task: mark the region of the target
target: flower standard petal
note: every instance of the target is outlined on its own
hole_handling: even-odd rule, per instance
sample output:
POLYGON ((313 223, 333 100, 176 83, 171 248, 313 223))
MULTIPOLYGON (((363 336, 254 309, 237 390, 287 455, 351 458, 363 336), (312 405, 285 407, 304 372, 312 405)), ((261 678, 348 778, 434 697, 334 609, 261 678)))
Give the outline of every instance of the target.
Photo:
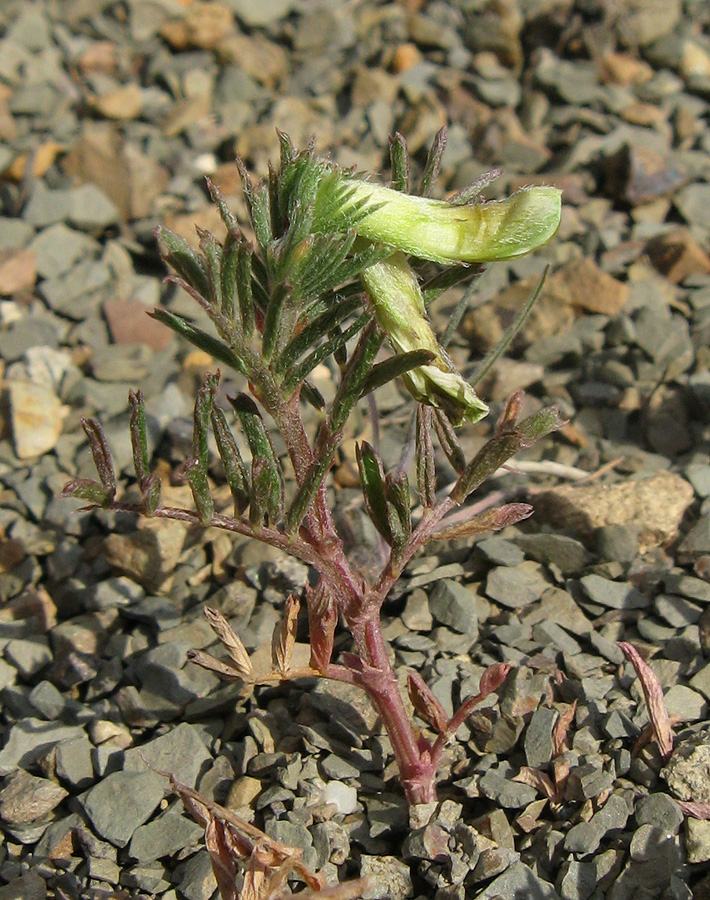
POLYGON ((549 241, 559 228, 561 212, 561 190, 544 185, 525 188, 502 200, 461 205, 409 195, 381 186, 348 178, 350 191, 340 214, 346 219, 350 209, 357 208, 363 210, 353 227, 359 235, 372 241, 385 243, 419 258, 442 263, 460 262, 469 264, 516 258, 538 249, 549 241))

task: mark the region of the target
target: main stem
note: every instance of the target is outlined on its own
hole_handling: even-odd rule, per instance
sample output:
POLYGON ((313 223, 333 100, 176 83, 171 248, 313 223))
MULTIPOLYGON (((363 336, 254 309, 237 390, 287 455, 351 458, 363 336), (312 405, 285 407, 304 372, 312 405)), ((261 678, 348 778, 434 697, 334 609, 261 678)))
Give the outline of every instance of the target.
POLYGON ((390 661, 387 644, 381 632, 379 612, 374 610, 364 618, 345 617, 364 667, 357 680, 368 694, 381 717, 391 743, 407 800, 411 804, 420 804, 436 800, 436 789, 435 785, 436 767, 432 762, 427 741, 417 740, 408 714, 404 704, 400 687, 390 661))
MULTIPOLYGON (((436 801, 435 781, 437 765, 432 759, 430 744, 423 738, 417 738, 389 657, 388 647, 380 627, 380 611, 383 600, 400 571, 387 570, 374 590, 369 590, 363 576, 352 569, 340 537, 337 532, 327 500, 325 482, 323 482, 306 517, 303 535, 325 565, 318 566, 325 590, 345 619, 357 649, 361 666, 326 666, 323 675, 357 684, 365 690, 382 719, 397 762, 406 798, 411 805, 436 801)), ((289 401, 275 401, 278 392, 268 391, 272 402, 266 404, 282 435, 295 472, 297 483, 301 484, 316 457, 303 423, 297 395, 289 401)), ((414 533, 406 554, 408 559, 417 550, 434 524, 448 509, 429 510, 429 518, 414 533)))

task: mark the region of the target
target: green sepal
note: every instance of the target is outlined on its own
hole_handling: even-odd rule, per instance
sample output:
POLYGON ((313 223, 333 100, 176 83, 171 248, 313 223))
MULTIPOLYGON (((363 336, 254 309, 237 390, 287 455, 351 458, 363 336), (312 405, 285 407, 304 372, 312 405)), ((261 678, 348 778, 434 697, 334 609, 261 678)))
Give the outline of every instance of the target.
POLYGON ((330 468, 336 447, 333 447, 332 452, 312 465, 307 474, 302 484, 297 491, 286 512, 285 519, 286 532, 293 535, 297 532, 330 468))
POLYGON ((144 512, 148 515, 152 515, 160 505, 161 495, 161 485, 159 477, 149 471, 150 459, 147 443, 147 433, 144 398, 141 390, 136 393, 129 391, 129 402, 131 406, 130 431, 134 467, 138 484, 142 496, 144 512))
POLYGON ((369 373, 361 389, 361 396, 364 396, 412 370, 427 364, 436 357, 432 351, 422 349, 411 351, 395 356, 376 364, 369 373))
POLYGON ((215 311, 221 311, 223 306, 222 295, 221 264, 222 249, 215 237, 211 232, 198 227, 197 231, 200 241, 200 248, 203 254, 208 278, 208 293, 207 298, 215 311))
POLYGON ((450 496, 455 503, 460 504, 484 481, 519 451, 528 448, 536 441, 561 427, 565 422, 558 408, 553 406, 545 408, 527 418, 509 430, 503 431, 494 435, 467 466, 461 474, 450 496))
POLYGON ((206 182, 211 198, 217 207, 228 234, 233 234, 236 238, 240 232, 238 220, 229 208, 221 191, 208 176, 206 182))
POLYGON ((390 524, 390 518, 385 490, 385 478, 383 464, 378 455, 369 443, 364 441, 356 445, 356 456, 362 490, 367 511, 375 527, 388 544, 393 545, 393 536, 390 524))
POLYGON ((432 407, 418 403, 416 416, 415 451, 417 487, 423 508, 431 508, 436 500, 436 476, 435 455, 432 436, 433 418, 433 412, 432 407))
POLYGON ((228 426, 224 412, 214 403, 211 412, 211 420, 218 451, 234 503, 235 515, 239 516, 245 511, 249 504, 250 500, 249 477, 234 437, 228 426))
POLYGON ((237 293, 243 333, 246 339, 250 338, 254 330, 255 322, 254 299, 252 276, 252 265, 254 257, 250 246, 243 240, 239 245, 237 251, 236 279, 237 293))
POLYGON ((459 474, 465 469, 466 463, 464 454, 453 427, 445 414, 440 410, 434 408, 434 425, 440 445, 453 469, 459 474))
POLYGON ((242 393, 233 398, 228 398, 237 413, 252 455, 252 483, 250 519, 256 524, 260 524, 265 514, 273 521, 278 521, 282 514, 284 498, 284 487, 281 468, 262 418, 256 405, 250 397, 242 393), (255 475, 255 465, 258 470, 255 475))
POLYGON ((280 474, 280 470, 273 467, 268 459, 261 457, 252 458, 251 475, 251 490, 250 519, 253 525, 258 526, 265 524, 279 522, 283 516, 284 502, 283 482, 280 474))
POLYGON ((409 157, 405 137, 397 131, 389 140, 390 159, 392 175, 392 186, 394 189, 405 193, 409 191, 409 157))
POLYGON ((372 319, 363 332, 342 376, 340 384, 332 404, 330 416, 331 426, 334 431, 341 430, 353 406, 358 400, 361 394, 362 386, 370 371, 384 340, 384 334, 372 319))
POLYGON ((210 287, 209 278, 205 262, 185 239, 160 225, 155 232, 156 238, 161 246, 161 258, 174 269, 180 277, 192 287, 207 302, 210 298, 210 287))
POLYGON ((515 429, 521 439, 521 449, 528 447, 567 424, 557 406, 546 407, 531 415, 516 425, 515 429))
POLYGON ((243 160, 238 156, 236 162, 241 179, 243 192, 256 238, 261 249, 264 253, 273 239, 268 186, 264 184, 254 187, 243 160))
POLYGON ((307 380, 302 383, 300 397, 316 410, 321 411, 325 409, 326 403, 325 399, 317 387, 307 380))
POLYGON ((282 374, 295 364, 300 357, 320 340, 325 339, 332 330, 355 311, 363 303, 359 297, 353 297, 328 309, 304 327, 285 347, 276 364, 276 372, 282 374))
POLYGON ((111 508, 112 503, 112 499, 104 487, 96 481, 88 479, 75 479, 66 483, 60 495, 63 498, 72 498, 86 501, 93 506, 97 506, 103 508, 111 508))
POLYGON ((210 355, 218 361, 243 374, 248 375, 244 362, 225 344, 206 332, 192 325, 182 317, 163 309, 156 309, 148 314, 185 338, 192 344, 210 355))
POLYGON ((392 473, 387 474, 384 487, 389 527, 392 538, 393 551, 397 554, 407 543, 411 534, 410 492, 408 478, 406 472, 401 472, 396 475, 392 473))
POLYGON ((440 170, 441 160, 446 147, 447 139, 447 132, 446 127, 442 127, 435 136, 428 154, 423 173, 419 193, 421 197, 429 197, 440 170))
POLYGON ((280 344, 280 336, 283 329, 282 317, 291 295, 290 285, 282 283, 275 286, 269 301, 264 320, 263 331, 262 354, 265 360, 269 360, 274 350, 280 344))
POLYGON ((284 383, 287 392, 292 391, 306 378, 314 368, 331 355, 336 353, 343 346, 355 335, 362 330, 371 318, 371 314, 369 312, 362 315, 344 331, 338 331, 334 336, 312 352, 299 364, 293 368, 286 376, 284 383))
POLYGON ((220 312, 227 322, 234 323, 236 319, 235 313, 236 305, 238 273, 238 264, 241 241, 234 233, 229 232, 225 240, 221 255, 220 276, 220 295, 221 299, 220 312))
POLYGON ((433 533, 428 540, 452 540, 473 537, 486 532, 497 531, 526 519, 533 513, 534 509, 531 505, 522 503, 513 503, 484 511, 464 521, 447 526, 445 518, 439 530, 433 533))
POLYGON ((331 234, 314 236, 308 249, 308 253, 289 276, 296 288, 295 292, 299 298, 307 301, 311 298, 325 294, 351 278, 347 270, 351 261, 348 257, 356 240, 355 232, 349 232, 341 238, 331 234))
POLYGON ((106 496, 106 504, 114 501, 117 487, 115 473, 110 451, 101 424, 95 418, 81 418, 81 425, 86 435, 92 456, 101 484, 106 496))
POLYGON ((209 457, 208 435, 210 427, 214 393, 218 382, 219 375, 207 374, 197 394, 195 405, 193 423, 193 456, 184 463, 181 474, 190 486, 201 523, 206 526, 210 523, 214 510, 214 502, 212 498, 208 479, 209 457))

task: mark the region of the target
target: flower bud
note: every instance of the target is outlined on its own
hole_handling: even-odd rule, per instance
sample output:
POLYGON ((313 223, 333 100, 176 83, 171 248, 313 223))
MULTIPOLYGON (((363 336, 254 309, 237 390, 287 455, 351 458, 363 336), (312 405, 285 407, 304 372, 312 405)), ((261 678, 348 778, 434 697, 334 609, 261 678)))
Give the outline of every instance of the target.
POLYGON ((362 274, 363 283, 374 310, 376 321, 385 332, 394 351, 399 354, 422 349, 431 351, 435 356, 431 363, 411 370, 402 376, 408 390, 416 400, 443 410, 453 423, 457 425, 465 421, 476 422, 487 414, 488 408, 477 396, 472 386, 468 384, 456 369, 438 340, 428 320, 420 286, 403 253, 397 252, 384 261, 368 267, 362 274))

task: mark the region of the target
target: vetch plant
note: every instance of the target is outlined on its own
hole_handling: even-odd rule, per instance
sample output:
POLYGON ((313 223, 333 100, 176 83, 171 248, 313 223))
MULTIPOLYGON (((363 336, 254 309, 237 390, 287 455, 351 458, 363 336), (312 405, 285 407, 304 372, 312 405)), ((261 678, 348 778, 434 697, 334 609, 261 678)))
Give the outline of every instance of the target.
MULTIPOLYGON (((64 491, 95 506, 216 527, 269 544, 313 567, 318 580, 304 591, 310 634, 310 662, 306 668, 293 668, 292 657, 300 598, 291 595, 273 639, 273 672, 265 680, 320 676, 358 686, 368 693, 387 731, 410 804, 435 800, 437 771, 445 746, 478 703, 501 685, 510 667, 494 663, 482 675, 479 691, 450 718, 418 672, 408 673, 409 696, 416 712, 436 733, 429 740, 411 720, 380 626, 380 609, 410 559, 431 541, 470 536, 518 522, 531 514, 531 506, 517 502, 451 522, 448 517, 495 471, 518 452, 561 426, 560 413, 552 406, 520 420, 521 393, 510 397, 490 439, 472 459, 466 461, 453 426, 482 419, 488 408, 452 363, 429 324, 425 306, 441 291, 481 270, 479 264, 532 252, 554 236, 560 221, 560 192, 550 187, 529 188, 499 202, 482 202, 479 183, 446 202, 409 194, 407 150, 399 134, 392 141, 393 187, 358 178, 315 155, 312 145, 299 153, 282 134, 280 167, 256 185, 238 162, 255 242, 251 244, 215 186, 208 185, 228 232, 223 244, 201 230, 199 253, 178 236, 162 228, 157 233, 163 256, 175 273, 169 277, 191 295, 212 320, 216 337, 166 309, 152 315, 245 379, 245 391, 228 399, 251 454, 243 459, 227 414, 215 401, 220 373, 207 375, 195 399, 193 452, 180 473, 193 492, 194 510, 162 505, 159 477, 151 471, 142 394, 130 394, 133 455, 141 502, 119 502, 111 456, 98 421, 83 421, 100 481, 75 480, 64 491), (360 570, 348 556, 328 499, 328 478, 350 414, 363 396, 400 377, 416 402, 413 472, 400 465, 388 468, 370 443, 357 444, 357 462, 366 511, 388 548, 386 561, 374 575, 360 570), (208 479, 210 435, 214 439, 234 503, 231 514, 216 510, 208 479), (340 376, 332 401, 327 403, 309 379, 314 369, 331 357, 340 376), (440 444, 458 477, 449 494, 438 496, 434 441, 440 444), (340 621, 351 634, 353 651, 334 657, 334 637, 340 621), (415 261, 438 262, 446 267, 422 285, 415 261), (266 421, 272 421, 286 449, 287 460, 277 456, 266 421), (318 426, 309 433, 306 403, 318 410, 318 426), (414 495, 421 514, 412 516, 414 495)), ((229 655, 226 662, 196 651, 192 660, 228 678, 257 682, 247 650, 219 611, 207 609, 207 616, 229 655)), ((437 173, 445 139, 439 134, 426 164, 422 193, 426 196, 437 173)))

